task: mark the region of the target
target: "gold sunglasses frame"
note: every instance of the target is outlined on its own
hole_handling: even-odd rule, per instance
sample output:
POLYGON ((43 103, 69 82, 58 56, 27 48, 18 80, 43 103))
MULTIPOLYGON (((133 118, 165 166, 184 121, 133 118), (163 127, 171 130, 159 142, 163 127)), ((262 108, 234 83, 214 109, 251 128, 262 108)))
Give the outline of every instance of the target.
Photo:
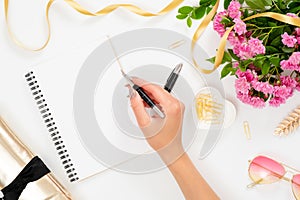
MULTIPOLYGON (((300 170, 298 170, 293 167, 287 165, 283 163, 277 161, 271 158, 265 156, 261 156, 270 159, 275 162, 283 166, 285 170, 285 172, 282 176, 273 172, 274 171, 269 171, 276 177, 278 177, 278 181, 283 180, 284 180, 291 183, 291 185, 294 184, 298 185, 300 188, 300 185, 292 182, 294 176, 296 175, 300 175, 300 170), (292 179, 285 177, 288 172, 292 175, 292 179)), ((249 177, 253 182, 248 185, 247 184, 247 188, 252 188, 256 186, 257 185, 262 185, 260 182, 264 180, 262 178, 257 181, 254 181, 250 174, 250 166, 254 159, 258 157, 260 156, 256 156, 255 158, 251 160, 248 160, 249 165, 248 170, 248 175, 249 177)), ((292 191, 295 198, 297 200, 300 200, 300 198, 298 199, 296 195, 295 194, 293 187, 292 186, 292 191)), ((261 165, 260 167, 262 167, 261 165)), ((268 168, 267 170, 269 170, 268 168)), ((273 183, 275 183, 274 181, 273 183)), ((272 184, 271 182, 270 184, 272 184)))

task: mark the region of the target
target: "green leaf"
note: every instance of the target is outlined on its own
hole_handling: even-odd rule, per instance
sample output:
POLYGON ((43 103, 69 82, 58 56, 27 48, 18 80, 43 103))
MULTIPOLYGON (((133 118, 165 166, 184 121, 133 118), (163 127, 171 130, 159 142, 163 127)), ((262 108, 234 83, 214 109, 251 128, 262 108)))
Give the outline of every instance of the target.
POLYGON ((231 62, 232 60, 232 58, 229 53, 225 51, 224 54, 222 61, 222 65, 223 64, 227 62, 231 62))
POLYGON ((189 6, 184 6, 180 8, 179 8, 178 12, 182 14, 188 14, 192 12, 193 11, 193 7, 189 6))
POLYGON ((298 7, 295 7, 290 10, 289 11, 289 12, 294 13, 298 13, 300 10, 300 6, 296 6, 298 7))
POLYGON ((269 41, 273 41, 276 37, 279 37, 280 39, 278 40, 281 40, 281 34, 282 36, 284 28, 282 27, 280 28, 274 29, 277 31, 271 31, 271 33, 269 35, 269 41))
POLYGON ((286 53, 291 53, 295 51, 295 48, 291 48, 286 46, 285 45, 282 49, 283 52, 286 53))
POLYGON ((187 26, 190 27, 192 26, 192 22, 191 17, 188 17, 187 20, 187 26))
POLYGON ((278 5, 280 9, 286 9, 286 5, 284 4, 282 0, 276 0, 278 1, 277 5, 278 5))
POLYGON ((227 25, 233 22, 228 18, 227 17, 223 17, 221 21, 222 24, 227 25))
POLYGON ((263 64, 264 64, 265 58, 261 59, 255 60, 254 65, 257 67, 262 68, 263 64))
POLYGON ((271 63, 272 64, 276 67, 280 67, 280 58, 278 57, 272 57, 269 59, 271 63))
POLYGON ((195 12, 195 16, 196 18, 194 19, 200 19, 205 15, 206 7, 204 7, 200 6, 199 8, 195 9, 194 14, 195 12))
POLYGON ((209 2, 211 2, 211 0, 200 0, 199 5, 201 5, 205 4, 209 2))
POLYGON ((240 70, 244 72, 244 70, 245 72, 248 66, 249 65, 253 62, 250 58, 249 60, 245 60, 239 63, 239 66, 240 70))
POLYGON ((216 4, 217 0, 212 0, 211 3, 212 7, 213 6, 216 4))
POLYGON ((243 72, 247 71, 246 70, 246 66, 242 63, 244 62, 240 62, 238 68, 239 66, 239 69, 243 72))
POLYGON ((231 72, 232 72, 233 68, 232 63, 230 63, 225 66, 224 67, 221 72, 221 79, 225 77, 231 72))
POLYGON ((292 30, 289 26, 288 26, 284 28, 284 32, 286 32, 290 35, 291 35, 293 31, 292 30))
POLYGON ((269 73, 270 67, 270 63, 267 59, 262 66, 262 75, 265 75, 269 73))
POLYGON ((208 61, 213 64, 215 63, 215 61, 216 57, 213 57, 206 60, 207 61, 208 61))
POLYGON ((206 12, 206 14, 209 14, 212 9, 212 7, 207 7, 206 12))
POLYGON ((288 6, 290 10, 288 11, 291 13, 297 13, 299 11, 300 7, 300 2, 297 2, 295 1, 290 3, 289 2, 288 6))
POLYGON ((193 13, 189 16, 193 19, 197 19, 195 12, 195 8, 192 12, 193 13))
POLYGON ((178 14, 176 17, 176 18, 181 20, 186 18, 188 15, 186 14, 178 14))
POLYGON ((239 3, 242 4, 246 1, 244 0, 239 0, 239 3))
POLYGON ((272 0, 259 0, 263 2, 262 3, 266 6, 271 6, 272 4, 272 0))
POLYGON ((236 55, 234 53, 232 49, 228 49, 229 54, 230 54, 233 59, 238 61, 239 60, 241 59, 236 55))
POLYGON ((233 0, 224 0, 224 8, 227 9, 229 8, 227 7, 231 4, 229 3, 233 0))
POLYGON ((255 9, 264 10, 266 5, 265 6, 265 2, 261 0, 245 0, 246 3, 250 8, 255 9))
POLYGON ((281 35, 277 36, 271 43, 271 46, 273 46, 277 47, 281 45, 282 44, 281 40, 281 38, 282 40, 281 35))
POLYGON ((266 46, 266 50, 267 54, 272 54, 277 53, 280 51, 278 49, 272 46, 266 46))
POLYGON ((276 27, 277 25, 277 23, 273 22, 268 22, 268 25, 271 27, 276 27))
POLYGON ((244 18, 250 17, 249 16, 249 10, 247 9, 245 9, 244 14, 244 18))

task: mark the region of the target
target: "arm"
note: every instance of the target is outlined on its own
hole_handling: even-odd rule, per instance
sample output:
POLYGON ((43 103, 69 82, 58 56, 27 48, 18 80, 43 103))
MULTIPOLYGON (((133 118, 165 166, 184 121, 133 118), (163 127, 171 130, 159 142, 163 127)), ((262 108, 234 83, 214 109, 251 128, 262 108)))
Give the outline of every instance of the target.
POLYGON ((187 200, 217 200, 219 199, 212 189, 203 178, 197 170, 191 161, 187 154, 183 154, 180 158, 173 163, 168 166, 169 169, 173 175, 181 189, 184 195, 187 200))
POLYGON ((166 115, 166 119, 155 118, 151 118, 147 113, 142 99, 130 87, 129 89, 131 104, 133 110, 140 128, 143 132, 148 142, 153 149, 157 151, 161 158, 166 164, 176 180, 187 200, 215 200, 219 199, 217 196, 200 174, 195 167, 189 157, 184 151, 181 138, 182 132, 182 125, 184 109, 184 105, 170 94, 157 85, 142 82, 141 80, 135 80, 149 95, 153 99, 161 106, 166 115))

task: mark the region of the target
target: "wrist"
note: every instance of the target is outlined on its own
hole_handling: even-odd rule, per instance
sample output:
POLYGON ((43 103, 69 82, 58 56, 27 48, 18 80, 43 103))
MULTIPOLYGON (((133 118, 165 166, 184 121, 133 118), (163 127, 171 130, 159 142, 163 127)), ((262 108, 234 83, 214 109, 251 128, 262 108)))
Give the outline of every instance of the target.
POLYGON ((175 162, 177 162, 182 156, 186 155, 186 154, 183 147, 181 146, 176 146, 178 147, 169 148, 165 148, 157 151, 157 152, 161 158, 164 163, 168 166, 175 162))
POLYGON ((175 173, 189 167, 190 164, 192 163, 187 153, 186 152, 181 155, 183 156, 180 156, 177 160, 172 163, 169 164, 171 165, 168 165, 169 170, 173 173, 175 173))

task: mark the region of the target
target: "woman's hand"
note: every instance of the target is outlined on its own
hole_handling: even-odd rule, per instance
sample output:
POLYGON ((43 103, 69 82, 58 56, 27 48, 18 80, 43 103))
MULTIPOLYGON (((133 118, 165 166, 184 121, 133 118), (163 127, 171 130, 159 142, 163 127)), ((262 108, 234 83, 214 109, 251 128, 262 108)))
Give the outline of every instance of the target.
POLYGON ((139 126, 143 132, 148 142, 153 149, 157 151, 164 161, 168 163, 177 159, 185 152, 182 145, 182 124, 184 112, 184 106, 182 102, 175 98, 169 93, 159 86, 154 84, 148 83, 142 80, 138 79, 134 79, 134 82, 145 90, 145 91, 156 103, 162 110, 166 115, 165 119, 162 119, 157 116, 152 118, 147 111, 147 107, 137 92, 130 88, 130 94, 131 106, 133 110, 137 120, 139 126))
POLYGON ((184 151, 181 138, 182 132, 182 125, 184 110, 184 106, 181 102, 159 86, 154 84, 146 83, 139 79, 135 79, 134 82, 145 90, 150 97, 158 104, 166 115, 165 119, 161 119, 158 117, 151 117, 146 110, 147 107, 139 95, 131 88, 129 88, 130 94, 131 105, 137 120, 139 127, 140 127, 152 148, 158 152, 162 159, 167 165, 170 171, 173 175, 187 200, 218 200, 218 197, 200 174, 188 156, 184 151))

